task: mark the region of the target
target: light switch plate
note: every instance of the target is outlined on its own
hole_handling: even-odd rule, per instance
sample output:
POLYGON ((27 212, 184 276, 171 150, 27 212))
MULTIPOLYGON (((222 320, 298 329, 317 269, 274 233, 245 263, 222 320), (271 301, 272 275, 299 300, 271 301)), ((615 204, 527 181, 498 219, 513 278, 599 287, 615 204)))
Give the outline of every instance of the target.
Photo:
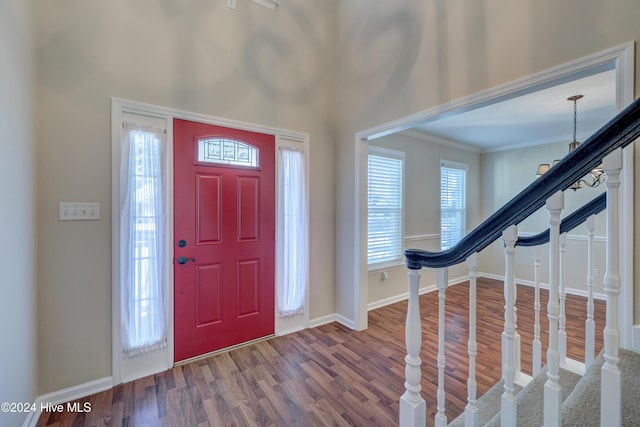
POLYGON ((89 203, 73 202, 59 202, 59 220, 63 221, 84 220, 100 220, 100 204, 93 202, 89 203))

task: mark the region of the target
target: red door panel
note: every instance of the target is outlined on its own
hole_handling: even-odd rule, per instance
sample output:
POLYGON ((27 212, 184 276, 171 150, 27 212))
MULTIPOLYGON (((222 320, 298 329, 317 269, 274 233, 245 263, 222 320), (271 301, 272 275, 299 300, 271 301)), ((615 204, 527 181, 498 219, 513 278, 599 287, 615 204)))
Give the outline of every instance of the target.
POLYGON ((196 213, 195 224, 197 228, 196 233, 197 237, 196 244, 217 243, 222 243, 222 226, 221 222, 222 218, 221 210, 222 206, 221 199, 221 190, 222 177, 219 175, 210 175, 196 174, 196 213))
POLYGON ((196 309, 196 321, 195 326, 200 327, 205 326, 222 321, 222 314, 223 310, 222 305, 222 264, 217 263, 209 265, 196 265, 195 295, 196 309))
POLYGON ((238 204, 238 241, 248 242, 249 241, 257 241, 259 238, 259 192, 260 180, 255 177, 250 177, 243 176, 238 177, 237 186, 238 192, 237 196, 238 204))
POLYGON ((238 294, 237 298, 238 302, 238 317, 243 317, 260 314, 260 295, 259 272, 260 267, 258 259, 251 260, 239 261, 237 265, 238 268, 237 273, 238 282, 237 284, 238 294))
MULTIPOLYGON (((275 141, 273 136, 176 119, 174 123, 174 265, 175 361, 179 361, 273 334, 274 330, 275 174, 275 141), (258 166, 242 166, 198 161, 198 141, 204 138, 225 138, 229 141, 239 141, 257 149, 258 166)), ((223 157, 244 159, 247 155, 234 153, 233 142, 224 142, 221 146, 223 153, 213 150, 212 154, 223 157)), ((235 150, 239 153, 246 147, 238 146, 235 150)))

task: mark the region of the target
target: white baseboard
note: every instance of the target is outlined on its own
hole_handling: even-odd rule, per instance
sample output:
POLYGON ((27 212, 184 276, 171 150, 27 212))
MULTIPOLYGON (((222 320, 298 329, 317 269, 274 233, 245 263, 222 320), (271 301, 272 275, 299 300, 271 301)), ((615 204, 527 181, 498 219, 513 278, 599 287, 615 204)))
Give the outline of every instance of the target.
POLYGON ((278 336, 282 336, 301 331, 305 329, 306 329, 304 325, 300 325, 293 327, 279 330, 275 335, 278 336))
MULTIPOLYGON (((367 306, 368 311, 374 310, 382 307, 408 299, 408 292, 403 292, 405 293, 400 294, 380 300, 369 303, 367 306)), ((421 295, 432 292, 437 290, 437 286, 434 284, 427 286, 419 288, 419 295, 421 295)), ((462 277, 458 278, 452 279, 448 281, 448 286, 451 286, 466 282, 468 279, 468 277, 462 277)))
MULTIPOLYGON (((372 302, 367 305, 367 310, 370 311, 408 299, 408 291, 400 294, 380 300, 372 302)), ((437 289, 435 285, 424 287, 419 289, 419 294, 422 295, 433 291, 437 289)))
POLYGON ((356 330, 355 323, 352 319, 349 319, 339 314, 336 314, 336 321, 341 324, 353 330, 356 330))
POLYGON ((337 322, 351 329, 355 329, 355 322, 348 318, 337 313, 332 314, 313 319, 310 320, 309 324, 309 328, 317 327, 328 323, 337 322))
POLYGON ((339 316, 335 313, 331 314, 312 319, 309 322, 309 327, 312 328, 337 321, 337 316, 339 316))
POLYGON ((23 423, 23 427, 35 427, 41 414, 41 407, 49 405, 56 405, 68 402, 113 388, 113 381, 112 377, 106 377, 61 390, 45 394, 36 398, 35 403, 36 411, 30 413, 23 423))
POLYGON ((123 375, 121 379, 120 383, 125 383, 134 381, 145 377, 154 375, 171 369, 175 365, 165 365, 161 367, 157 366, 151 367, 148 369, 137 371, 131 375, 123 375))
MULTIPOLYGON (((585 290, 567 287, 565 289, 567 294, 579 296, 584 297, 588 297, 588 291, 585 290)), ((479 273, 477 276, 495 280, 504 281, 504 276, 488 273, 479 273)), ((535 282, 528 280, 517 278, 515 280, 517 284, 520 284, 531 287, 535 287, 535 282)), ((606 300, 606 295, 602 293, 594 292, 594 299, 601 300, 606 300)), ((549 284, 541 282, 539 285, 541 289, 549 290, 549 284)))

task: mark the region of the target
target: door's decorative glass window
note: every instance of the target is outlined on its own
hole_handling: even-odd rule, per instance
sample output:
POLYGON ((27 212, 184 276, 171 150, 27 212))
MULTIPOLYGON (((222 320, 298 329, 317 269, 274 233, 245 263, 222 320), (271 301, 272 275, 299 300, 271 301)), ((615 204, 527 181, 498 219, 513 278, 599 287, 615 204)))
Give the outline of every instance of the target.
POLYGON ((198 140, 198 162, 254 167, 258 167, 258 150, 254 147, 241 141, 225 138, 212 137, 198 140))

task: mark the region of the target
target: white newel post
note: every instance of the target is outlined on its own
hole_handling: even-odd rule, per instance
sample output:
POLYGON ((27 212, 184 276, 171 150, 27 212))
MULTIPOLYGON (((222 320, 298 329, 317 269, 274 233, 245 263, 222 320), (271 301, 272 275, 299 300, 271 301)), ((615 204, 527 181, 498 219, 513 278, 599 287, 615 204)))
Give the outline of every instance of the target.
POLYGON ((591 215, 586 221, 586 225, 588 238, 587 247, 587 287, 588 291, 587 310, 587 317, 585 323, 585 369, 587 369, 594 360, 595 346, 595 332, 594 309, 594 300, 593 289, 594 285, 593 262, 593 247, 595 231, 595 215, 591 215))
POLYGON ((501 398, 501 427, 511 427, 516 425, 517 415, 517 410, 514 392, 515 368, 515 352, 516 348, 515 335, 515 309, 514 305, 515 297, 515 277, 514 264, 515 244, 517 240, 517 225, 512 225, 505 230, 502 234, 505 250, 505 276, 504 285, 505 315, 504 330, 502 336, 502 347, 503 367, 502 372, 504 383, 504 391, 501 398))
POLYGON ((549 265, 549 299, 547 307, 547 313, 549 321, 549 343, 547 353, 547 379, 544 389, 544 427, 559 427, 561 423, 561 414, 562 392, 559 383, 559 357, 558 348, 559 304, 559 258, 560 236, 559 230, 561 221, 560 216, 561 212, 564 207, 564 193, 560 191, 549 198, 545 204, 550 215, 549 265))
POLYGON ((620 291, 619 260, 618 244, 620 239, 618 215, 619 211, 619 175, 622 164, 622 149, 617 149, 602 160, 606 175, 607 207, 606 231, 607 235, 606 244, 606 271, 604 279, 605 291, 607 297, 606 306, 606 325, 604 329, 604 364, 601 370, 601 426, 621 426, 621 373, 618 365, 619 357, 618 299, 620 291))
POLYGON ((539 245, 534 247, 533 246, 534 262, 534 281, 535 285, 534 308, 534 337, 532 347, 532 370, 533 376, 537 375, 541 368, 541 344, 540 335, 541 331, 540 326, 540 311, 541 307, 540 298, 540 279, 541 257, 541 251, 542 247, 539 245))
POLYGON ((566 315, 565 311, 566 293, 566 249, 567 233, 560 234, 559 261, 559 295, 560 307, 559 320, 558 345, 559 361, 561 365, 565 363, 566 355, 567 338, 566 331, 566 315))
POLYGON ((438 372, 437 411, 435 418, 435 427, 445 427, 447 424, 447 419, 445 413, 445 403, 446 399, 444 386, 445 382, 444 377, 446 364, 445 353, 445 294, 448 284, 448 268, 441 268, 436 271, 436 284, 438 289, 439 305, 438 336, 438 354, 437 358, 438 372))
POLYGON ((401 396, 399 404, 400 408, 400 427, 422 427, 426 425, 426 403, 420 394, 421 388, 421 360, 419 356, 422 340, 421 321, 419 299, 420 270, 409 270, 408 275, 408 284, 409 290, 405 337, 407 350, 405 373, 405 393, 401 396))
POLYGON ((468 343, 469 365, 469 374, 467 386, 468 395, 467 400, 468 402, 465 408, 465 427, 479 427, 479 414, 476 396, 477 392, 476 371, 476 362, 477 350, 476 331, 477 277, 478 262, 477 261, 477 253, 473 253, 467 260, 467 264, 469 269, 469 280, 470 284, 469 291, 469 334, 468 343))

